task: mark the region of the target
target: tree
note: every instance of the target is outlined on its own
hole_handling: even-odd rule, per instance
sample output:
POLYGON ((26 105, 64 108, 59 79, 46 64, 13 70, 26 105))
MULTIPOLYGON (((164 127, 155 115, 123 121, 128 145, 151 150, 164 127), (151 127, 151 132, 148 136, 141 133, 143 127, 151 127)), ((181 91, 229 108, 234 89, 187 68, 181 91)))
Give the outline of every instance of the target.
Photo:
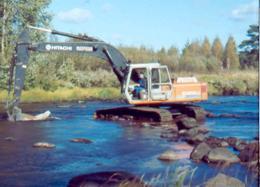
POLYGON ((213 42, 212 49, 211 48, 212 54, 217 60, 219 64, 219 67, 223 68, 223 64, 222 60, 223 56, 223 47, 220 39, 218 38, 220 37, 216 37, 213 42))
MULTIPOLYGON (((12 42, 15 41, 18 34, 27 24, 46 27, 48 26, 51 18, 51 15, 47 11, 48 6, 51 2, 51 0, 42 0, 38 1, 26 0, 0 0, 0 11, 1 21, 0 25, 1 29, 1 52, 2 62, 6 62, 7 58, 10 58, 10 54, 12 50, 12 42)), ((31 37, 36 41, 42 39, 44 35, 38 32, 37 33, 33 33, 31 37)))
POLYGON ((259 65, 259 61, 258 63, 259 57, 259 25, 250 25, 248 30, 247 32, 247 36, 250 38, 246 40, 243 40, 239 46, 239 47, 241 50, 240 54, 239 55, 240 59, 241 67, 245 68, 248 67, 252 67, 257 68, 259 65))
POLYGON ((209 58, 211 54, 211 46, 209 41, 207 37, 206 36, 202 44, 202 45, 201 49, 202 47, 202 54, 207 58, 209 58))
POLYGON ((236 44, 234 39, 231 35, 228 39, 228 40, 225 47, 223 61, 223 65, 224 69, 228 69, 232 70, 234 69, 238 69, 240 65, 239 62, 239 58, 237 53, 236 44))

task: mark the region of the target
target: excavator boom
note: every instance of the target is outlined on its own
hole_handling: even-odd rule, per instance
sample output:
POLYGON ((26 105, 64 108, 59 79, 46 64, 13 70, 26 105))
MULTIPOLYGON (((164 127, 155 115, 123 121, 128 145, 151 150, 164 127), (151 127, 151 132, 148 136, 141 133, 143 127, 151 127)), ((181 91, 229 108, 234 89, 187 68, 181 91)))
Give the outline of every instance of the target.
POLYGON ((21 93, 24 86, 25 75, 31 52, 59 52, 82 53, 96 57, 100 58, 109 62, 121 85, 122 91, 125 83, 129 63, 123 55, 115 48, 109 44, 95 38, 87 36, 80 36, 48 29, 29 26, 29 28, 51 33, 53 34, 65 36, 76 39, 81 40, 80 42, 51 42, 31 43, 29 35, 29 30, 25 29, 20 35, 18 39, 12 61, 10 67, 8 86, 9 94, 10 95, 13 80, 14 78, 14 89, 13 96, 8 98, 7 104, 7 108, 8 114, 10 119, 15 121, 21 112, 18 106, 20 101, 21 93))

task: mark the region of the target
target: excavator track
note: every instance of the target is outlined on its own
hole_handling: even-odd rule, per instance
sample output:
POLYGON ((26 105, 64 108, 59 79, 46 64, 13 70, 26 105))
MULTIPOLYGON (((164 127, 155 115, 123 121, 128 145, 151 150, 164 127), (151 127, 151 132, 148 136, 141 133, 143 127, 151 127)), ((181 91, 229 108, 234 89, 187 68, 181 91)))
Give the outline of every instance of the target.
POLYGON ((107 109, 97 110, 95 114, 96 118, 99 119, 110 119, 125 118, 135 120, 155 121, 156 122, 165 122, 172 121, 172 113, 169 111, 164 109, 147 107, 139 107, 135 106, 133 107, 123 107, 107 109))
POLYGON ((176 105, 163 108, 138 106, 124 107, 113 108, 107 109, 97 110, 95 114, 95 118, 97 119, 116 120, 122 118, 130 120, 152 121, 157 122, 169 122, 174 120, 177 116, 181 115, 185 115, 189 117, 195 118, 198 121, 202 121, 205 117, 205 111, 201 108, 197 106, 181 104, 180 105, 176 105))

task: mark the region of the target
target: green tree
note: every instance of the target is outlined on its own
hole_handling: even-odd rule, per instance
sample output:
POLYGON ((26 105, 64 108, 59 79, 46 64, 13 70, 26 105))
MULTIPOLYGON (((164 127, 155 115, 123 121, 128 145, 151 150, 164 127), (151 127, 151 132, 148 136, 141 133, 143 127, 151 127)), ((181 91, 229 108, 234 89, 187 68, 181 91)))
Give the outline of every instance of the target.
POLYGON ((206 36, 202 44, 201 51, 202 49, 202 54, 207 58, 209 58, 211 54, 211 46, 209 41, 207 37, 206 36))
POLYGON ((228 69, 232 70, 234 69, 238 69, 240 65, 239 62, 239 58, 237 53, 236 44, 234 39, 231 35, 228 39, 228 40, 225 47, 223 61, 223 65, 224 69, 228 69))
POLYGON ((259 61, 258 63, 259 57, 259 25, 250 25, 248 30, 247 32, 247 36, 250 38, 246 40, 243 40, 239 46, 239 47, 241 50, 240 54, 239 55, 240 59, 241 67, 245 68, 248 67, 252 67, 257 68, 259 65, 259 61))
MULTIPOLYGON (((6 63, 8 58, 10 58, 10 54, 13 49, 12 42, 17 40, 16 38, 23 27, 25 27, 27 24, 39 26, 48 26, 51 18, 51 15, 47 11, 48 6, 51 2, 51 0, 41 0, 37 1, 27 0, 0 0, 0 11, 1 21, 0 25, 1 29, 1 55, 2 61, 6 63)), ((35 41, 39 40, 43 38, 43 34, 38 32, 34 32, 36 33, 32 33, 32 37, 35 41)))
POLYGON ((223 68, 223 64, 222 60, 223 56, 223 47, 220 39, 218 38, 220 37, 216 37, 213 42, 212 49, 211 48, 212 54, 212 55, 216 58, 218 62, 220 67, 223 68))

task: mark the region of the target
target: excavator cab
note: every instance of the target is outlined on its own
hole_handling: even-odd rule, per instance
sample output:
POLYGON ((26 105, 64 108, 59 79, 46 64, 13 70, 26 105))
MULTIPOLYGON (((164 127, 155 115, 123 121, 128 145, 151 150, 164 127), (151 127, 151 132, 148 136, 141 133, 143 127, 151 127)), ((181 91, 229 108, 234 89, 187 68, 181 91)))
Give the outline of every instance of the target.
POLYGON ((158 63, 149 63, 145 64, 130 64, 129 69, 128 78, 127 76, 125 95, 130 104, 148 104, 152 101, 167 101, 171 97, 172 89, 172 84, 167 66, 161 65, 158 63))

